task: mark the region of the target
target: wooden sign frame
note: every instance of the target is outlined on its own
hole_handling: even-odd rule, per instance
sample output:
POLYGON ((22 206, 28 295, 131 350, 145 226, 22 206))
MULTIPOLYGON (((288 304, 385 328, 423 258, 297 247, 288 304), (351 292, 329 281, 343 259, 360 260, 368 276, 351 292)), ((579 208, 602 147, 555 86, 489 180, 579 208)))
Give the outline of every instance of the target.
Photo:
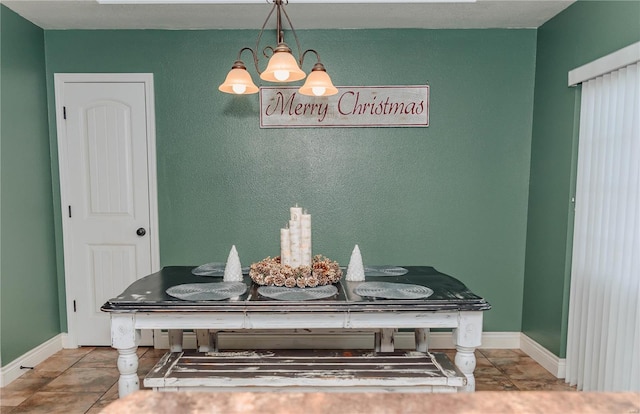
POLYGON ((298 92, 299 87, 260 87, 260 128, 308 128, 331 127, 429 127, 429 85, 418 86, 346 86, 338 87, 338 94, 327 97, 314 97, 303 95, 298 92))

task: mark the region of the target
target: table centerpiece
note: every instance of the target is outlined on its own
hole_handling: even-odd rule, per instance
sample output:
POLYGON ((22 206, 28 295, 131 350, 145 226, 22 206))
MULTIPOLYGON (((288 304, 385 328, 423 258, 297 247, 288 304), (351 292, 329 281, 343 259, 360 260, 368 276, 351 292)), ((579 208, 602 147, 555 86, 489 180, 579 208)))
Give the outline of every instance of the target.
POLYGON ((299 288, 323 286, 339 282, 342 277, 342 271, 338 263, 322 255, 311 256, 311 215, 297 206, 290 208, 291 217, 286 227, 281 229, 280 235, 281 249, 281 255, 276 257, 268 257, 251 265, 249 275, 256 284, 264 286, 283 286, 289 288, 299 288))

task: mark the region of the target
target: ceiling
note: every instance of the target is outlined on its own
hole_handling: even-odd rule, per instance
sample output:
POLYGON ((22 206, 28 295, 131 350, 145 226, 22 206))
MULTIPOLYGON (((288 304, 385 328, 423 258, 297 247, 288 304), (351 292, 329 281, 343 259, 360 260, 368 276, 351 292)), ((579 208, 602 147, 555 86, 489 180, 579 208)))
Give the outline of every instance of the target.
MULTIPOLYGON (((576 0, 478 0, 474 3, 443 0, 436 2, 425 0, 325 0, 291 0, 286 10, 293 23, 295 29, 380 28, 418 28, 441 29, 496 28, 536 28, 572 4, 576 0)), ((139 0, 140 4, 100 4, 95 0, 0 0, 5 5, 26 19, 45 29, 260 29, 271 7, 267 0, 255 1, 207 0, 216 4, 203 4, 204 0, 139 0), (161 4, 147 4, 151 1, 161 4)), ((272 17, 267 28, 274 28, 276 19, 272 17)))

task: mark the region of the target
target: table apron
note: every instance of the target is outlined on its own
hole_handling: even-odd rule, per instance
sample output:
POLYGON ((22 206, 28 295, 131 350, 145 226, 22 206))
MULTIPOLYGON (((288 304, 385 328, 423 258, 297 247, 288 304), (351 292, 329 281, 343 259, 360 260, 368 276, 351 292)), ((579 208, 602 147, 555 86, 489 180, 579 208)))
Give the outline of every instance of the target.
POLYGON ((458 326, 460 317, 464 312, 452 311, 454 312, 390 312, 368 313, 350 313, 346 328, 447 328, 454 328, 458 326))
POLYGON ((463 311, 437 312, 429 312, 419 311, 417 312, 254 312, 204 312, 200 313, 166 312, 140 312, 125 314, 112 313, 112 319, 118 319, 122 317, 131 318, 135 329, 214 329, 218 330, 231 329, 273 329, 322 328, 367 329, 392 328, 455 328, 460 326, 460 321, 467 312, 463 311))
MULTIPOLYGON (((246 316, 244 313, 227 312, 215 313, 204 313, 160 312, 140 313, 134 313, 134 324, 136 329, 236 329, 244 329, 246 324, 245 320, 246 316)), ((117 316, 112 313, 112 319, 117 316)))

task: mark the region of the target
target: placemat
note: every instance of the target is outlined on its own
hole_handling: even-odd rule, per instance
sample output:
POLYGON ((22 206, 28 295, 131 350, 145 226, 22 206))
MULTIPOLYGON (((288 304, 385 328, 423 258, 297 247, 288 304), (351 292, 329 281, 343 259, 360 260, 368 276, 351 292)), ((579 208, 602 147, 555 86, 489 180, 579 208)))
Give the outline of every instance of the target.
POLYGON ((166 290, 167 294, 178 299, 190 301, 199 301, 222 300, 240 296, 246 292, 247 287, 244 283, 238 282, 218 282, 216 283, 207 283, 185 284, 174 286, 166 290))
POLYGON ((354 293, 361 296, 373 297, 387 299, 413 299, 426 298, 433 294, 433 290, 427 287, 419 285, 383 282, 363 282, 354 289, 354 293))
MULTIPOLYGON (((210 263, 206 263, 191 270, 192 274, 199 276, 223 277, 226 263, 218 262, 214 262, 210 263)), ((242 274, 249 274, 249 267, 242 267, 242 274)))
POLYGON ((274 286, 262 286, 258 288, 258 293, 263 296, 273 299, 280 300, 291 301, 312 300, 325 298, 333 296, 339 292, 335 285, 326 285, 310 288, 299 288, 295 287, 291 288, 274 286))

